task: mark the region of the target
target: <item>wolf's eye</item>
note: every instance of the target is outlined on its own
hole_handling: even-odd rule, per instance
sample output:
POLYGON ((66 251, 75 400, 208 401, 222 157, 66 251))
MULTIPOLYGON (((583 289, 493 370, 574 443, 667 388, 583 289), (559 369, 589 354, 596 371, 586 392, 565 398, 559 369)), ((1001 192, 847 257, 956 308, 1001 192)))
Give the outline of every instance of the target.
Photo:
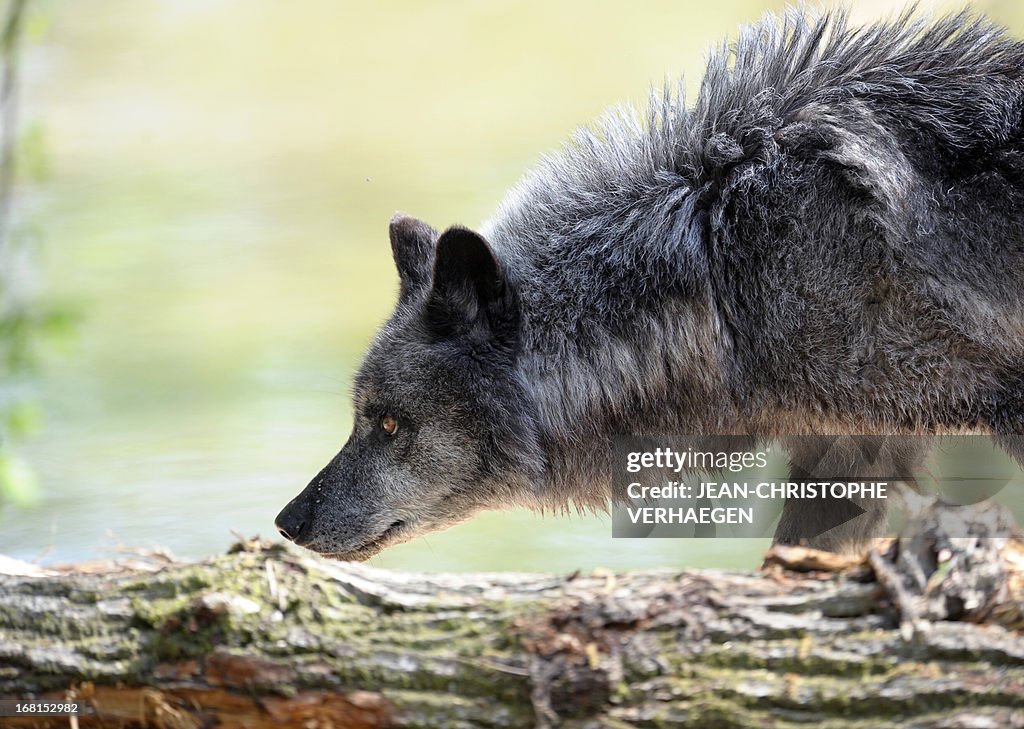
POLYGON ((390 415, 386 415, 381 418, 380 425, 382 431, 389 436, 393 436, 397 433, 399 426, 397 419, 390 415))

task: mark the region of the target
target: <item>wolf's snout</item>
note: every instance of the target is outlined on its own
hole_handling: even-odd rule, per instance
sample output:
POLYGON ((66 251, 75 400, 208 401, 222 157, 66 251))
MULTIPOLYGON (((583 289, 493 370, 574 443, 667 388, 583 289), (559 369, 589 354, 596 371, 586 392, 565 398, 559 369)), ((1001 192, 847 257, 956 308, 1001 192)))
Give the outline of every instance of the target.
POLYGON ((282 536, 289 540, 298 543, 304 529, 310 523, 310 517, 308 505, 301 503, 296 499, 289 503, 277 516, 275 520, 275 525, 282 536))

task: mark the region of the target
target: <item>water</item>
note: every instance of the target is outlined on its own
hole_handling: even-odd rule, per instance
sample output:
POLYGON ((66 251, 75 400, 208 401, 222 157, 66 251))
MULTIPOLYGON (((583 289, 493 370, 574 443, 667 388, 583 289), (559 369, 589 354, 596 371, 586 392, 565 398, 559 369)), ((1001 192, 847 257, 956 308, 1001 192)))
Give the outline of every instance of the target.
MULTIPOLYGON (((686 4, 663 0, 624 12, 620 3, 344 3, 310 0, 301 3, 95 0, 41 4, 51 27, 26 55, 25 118, 42 122, 51 179, 19 200, 23 217, 42 231, 41 282, 48 297, 75 304, 85 314, 73 347, 48 353, 38 392, 48 422, 42 434, 20 448, 40 472, 40 502, 31 509, 0 505, 0 553, 52 562, 106 556, 120 547, 168 547, 181 556, 198 557, 225 550, 236 532, 274 537, 274 515, 340 447, 351 425, 347 391, 362 350, 392 306, 397 286, 386 238, 386 220, 399 208, 438 223, 481 221, 526 167, 613 101, 642 98, 648 85, 686 69, 694 79, 706 46, 762 13, 762 3, 725 0, 694 12, 686 4)), ((610 540, 611 522, 600 516, 557 517, 512 512, 487 514, 451 530, 390 550, 373 563, 402 568, 555 570, 756 564, 767 540, 610 540)))

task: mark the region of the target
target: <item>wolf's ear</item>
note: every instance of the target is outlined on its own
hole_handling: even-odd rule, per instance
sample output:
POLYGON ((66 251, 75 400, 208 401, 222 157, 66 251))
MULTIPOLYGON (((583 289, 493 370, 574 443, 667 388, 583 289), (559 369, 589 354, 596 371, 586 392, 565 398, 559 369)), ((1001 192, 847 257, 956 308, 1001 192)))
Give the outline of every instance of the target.
POLYGON ((433 285, 427 306, 428 322, 435 332, 443 336, 461 333, 476 333, 489 339, 503 335, 513 326, 516 312, 515 300, 501 265, 488 243, 478 234, 464 227, 456 226, 445 231, 438 240, 434 262, 433 285))
POLYGON ((390 221, 389 234, 393 256, 401 280, 400 301, 404 301, 430 284, 435 244, 438 238, 438 232, 427 223, 402 213, 396 213, 390 221))

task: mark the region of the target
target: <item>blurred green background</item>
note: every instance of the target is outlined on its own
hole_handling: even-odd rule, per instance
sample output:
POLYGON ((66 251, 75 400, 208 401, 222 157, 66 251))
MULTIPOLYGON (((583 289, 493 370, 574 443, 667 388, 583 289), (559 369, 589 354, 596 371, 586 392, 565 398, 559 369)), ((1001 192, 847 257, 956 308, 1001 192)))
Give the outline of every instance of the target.
MULTIPOLYGON (((350 427, 348 387, 365 345, 392 308, 397 286, 386 235, 388 217, 399 208, 439 225, 480 223, 527 168, 614 102, 642 102, 650 86, 685 73, 693 93, 707 48, 780 4, 729 0, 714 2, 387 2, 231 0, 50 0, 31 4, 23 67, 22 127, 45 174, 42 182, 22 181, 16 201, 19 226, 34 232, 36 259, 28 272, 39 299, 74 308, 80 319, 73 339, 45 350, 39 373, 6 386, 30 390, 46 422, 17 449, 38 475, 32 494, 0 503, 0 553, 52 562, 101 556, 118 545, 169 548, 181 556, 200 556, 223 550, 237 532, 276 537, 272 518, 343 444, 350 427)), ((509 511, 491 514, 384 553, 373 564, 402 568, 555 570, 683 565, 752 566, 768 540, 612 540, 607 517, 544 517, 509 511)), ((1002 21, 1024 29, 1018 2, 978 3, 1002 21)), ((889 2, 857 2, 854 14, 863 20, 892 12, 889 2)), ((960 4, 922 3, 925 10, 960 4)))

